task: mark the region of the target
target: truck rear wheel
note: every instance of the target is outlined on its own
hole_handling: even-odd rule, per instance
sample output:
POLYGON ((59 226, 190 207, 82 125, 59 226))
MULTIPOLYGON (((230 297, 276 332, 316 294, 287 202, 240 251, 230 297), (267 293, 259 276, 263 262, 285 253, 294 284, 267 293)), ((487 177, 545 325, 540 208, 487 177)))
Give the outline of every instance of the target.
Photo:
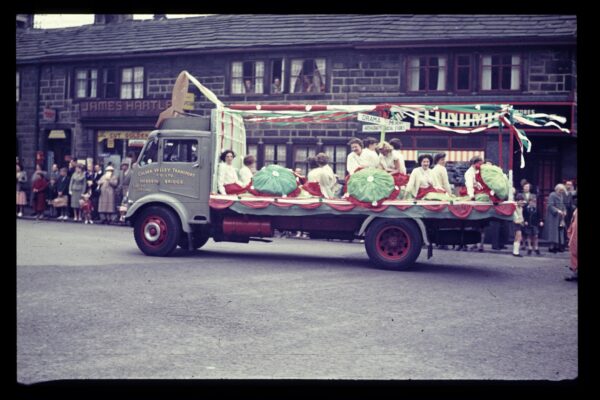
POLYGON ((413 264, 420 254, 422 246, 422 240, 421 233, 417 225, 413 221, 405 220, 378 219, 371 224, 366 232, 365 241, 365 247, 370 260, 379 267, 390 269, 402 269, 408 267, 413 264))
POLYGON ((160 206, 151 206, 144 210, 136 220, 134 228, 134 236, 137 244, 141 251, 147 255, 154 256, 167 256, 173 252, 179 242, 181 227, 178 217, 172 211, 160 206))

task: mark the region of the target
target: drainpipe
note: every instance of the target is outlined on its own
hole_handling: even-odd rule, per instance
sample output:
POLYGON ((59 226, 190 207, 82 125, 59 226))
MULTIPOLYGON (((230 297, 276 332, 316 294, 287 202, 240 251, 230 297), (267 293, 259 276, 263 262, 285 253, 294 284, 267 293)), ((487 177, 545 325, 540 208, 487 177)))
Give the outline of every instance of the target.
POLYGON ((41 75, 42 65, 38 63, 37 68, 37 81, 36 96, 34 104, 35 104, 35 123, 34 127, 36 136, 36 147, 34 150, 34 158, 33 169, 35 170, 36 157, 36 153, 41 147, 41 137, 40 132, 39 113, 41 92, 41 75))

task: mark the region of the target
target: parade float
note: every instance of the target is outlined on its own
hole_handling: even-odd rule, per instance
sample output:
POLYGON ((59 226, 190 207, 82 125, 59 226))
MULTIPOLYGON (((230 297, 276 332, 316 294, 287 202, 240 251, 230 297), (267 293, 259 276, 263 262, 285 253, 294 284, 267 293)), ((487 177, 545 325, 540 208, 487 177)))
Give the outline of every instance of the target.
POLYGON ((492 128, 506 129, 511 136, 509 154, 513 152, 513 142, 518 144, 521 157, 520 168, 525 166, 524 153, 531 151, 532 145, 524 131, 515 127, 515 122, 535 127, 552 126, 564 131, 559 124, 565 122, 564 117, 544 114, 521 115, 508 104, 451 105, 378 104, 374 105, 337 105, 243 104, 227 106, 190 74, 183 70, 174 86, 171 106, 160 114, 155 130, 151 133, 134 169, 129 195, 130 206, 126 217, 133 225, 137 245, 146 255, 163 256, 170 255, 177 246, 191 250, 199 248, 211 238, 216 241, 248 242, 272 237, 275 230, 307 231, 312 239, 364 239, 365 247, 371 261, 380 267, 398 269, 412 265, 425 245, 431 258, 434 243, 466 245, 480 242, 482 228, 492 220, 512 220, 516 205, 512 197, 512 156, 506 176, 497 166, 477 166, 477 179, 483 189, 474 202, 467 198, 450 195, 417 199, 403 199, 394 179, 383 170, 365 169, 349 178, 344 196, 337 198, 325 198, 314 190, 303 190, 303 178, 280 166, 268 166, 257 172, 248 186, 234 194, 216 194, 219 157, 224 150, 232 150, 239 155, 233 162, 238 169, 246 152, 246 122, 280 125, 360 121, 372 124, 383 142, 386 132, 406 130, 410 120, 419 119, 424 125, 466 136, 492 128), (209 118, 182 111, 190 81, 215 105, 209 118), (193 141, 196 154, 186 162, 165 160, 166 145, 193 141), (441 117, 445 112, 460 116, 455 122, 441 117), (149 152, 155 159, 147 163, 149 152))

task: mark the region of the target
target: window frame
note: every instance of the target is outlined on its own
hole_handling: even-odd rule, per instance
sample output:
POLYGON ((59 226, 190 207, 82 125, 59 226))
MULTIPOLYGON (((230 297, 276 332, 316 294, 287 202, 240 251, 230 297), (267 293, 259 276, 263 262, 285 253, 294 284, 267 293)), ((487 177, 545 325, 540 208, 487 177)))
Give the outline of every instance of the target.
POLYGON ((230 61, 228 71, 229 83, 227 86, 227 92, 233 96, 262 96, 266 94, 267 90, 266 78, 270 65, 267 59, 250 59, 248 60, 234 59, 230 61), (244 82, 248 78, 244 74, 244 63, 252 63, 252 76, 254 88, 254 92, 250 93, 245 92, 244 82), (256 63, 260 61, 263 65, 262 84, 263 91, 260 93, 256 93, 256 82, 257 78, 256 73, 256 63), (242 63, 242 73, 241 77, 234 76, 233 68, 235 63, 242 63), (241 87, 243 91, 239 93, 234 93, 233 88, 234 79, 241 79, 241 87))
POLYGON ((293 161, 292 159, 293 171, 298 167, 298 164, 304 165, 305 175, 308 175, 309 169, 307 158, 311 156, 310 151, 312 149, 314 154, 312 156, 315 157, 318 151, 318 145, 314 143, 294 143, 292 147, 292 151, 293 161), (297 150, 301 150, 302 149, 307 150, 306 153, 307 154, 303 161, 300 161, 296 159, 297 154, 297 150))
MULTIPOLYGON (((442 94, 449 91, 448 79, 449 77, 449 64, 450 58, 448 53, 429 53, 425 54, 411 54, 407 55, 406 59, 405 72, 406 92, 409 93, 442 94), (426 87, 423 91, 422 89, 412 90, 410 85, 411 71, 413 68, 410 64, 411 59, 417 58, 418 59, 424 57, 428 59, 434 57, 440 58, 444 56, 446 61, 445 68, 445 84, 443 89, 439 90, 432 90, 428 88, 429 80, 429 70, 434 67, 427 65, 426 67, 422 67, 419 61, 419 82, 418 86, 420 86, 420 79, 421 69, 426 69, 426 87)), ((438 62, 438 69, 440 68, 438 62)))
POLYGON ((468 53, 456 53, 454 56, 453 69, 454 67, 454 91, 457 93, 469 93, 473 91, 473 59, 473 55, 468 53), (468 89, 459 89, 458 84, 459 68, 465 68, 465 65, 459 65, 458 61, 460 57, 468 57, 469 61, 468 66, 468 89))
POLYGON ((18 71, 16 71, 16 103, 18 103, 21 99, 21 93, 20 80, 21 82, 20 72, 18 71))
MULTIPOLYGON (((146 74, 145 67, 141 65, 134 65, 132 66, 123 66, 118 68, 119 72, 117 80, 118 84, 118 93, 116 98, 120 100, 140 100, 145 98, 146 92, 146 74), (123 84, 131 85, 131 96, 133 97, 128 98, 122 97, 123 84), (131 82, 123 82, 123 72, 128 69, 132 69, 132 78, 131 82), (135 68, 142 68, 142 82, 136 82, 135 80, 135 68), (135 97, 135 84, 142 84, 142 92, 141 97, 135 97)), ((111 69, 108 66, 107 69, 111 69)))
POLYGON ((73 91, 73 98, 77 100, 95 99, 99 99, 98 93, 99 85, 98 83, 99 79, 99 75, 98 73, 100 69, 96 67, 75 67, 73 74, 74 78, 73 91), (86 83, 85 96, 80 97, 78 94, 79 82, 83 80, 78 78, 78 74, 81 70, 86 72, 86 83), (91 83, 93 80, 91 77, 91 72, 96 70, 96 91, 95 96, 91 96, 91 91, 92 87, 91 83))
MULTIPOLYGON (((329 93, 330 85, 329 72, 331 68, 329 58, 324 56, 317 56, 315 57, 289 57, 289 68, 286 69, 286 74, 288 82, 287 87, 284 86, 284 92, 294 96, 321 96, 329 93), (292 72, 293 65, 295 60, 301 60, 304 68, 304 63, 308 60, 313 60, 314 64, 318 68, 317 60, 323 60, 325 70, 324 73, 319 72, 324 79, 323 90, 316 92, 295 92, 294 90, 296 77, 292 76, 292 72)), ((314 68, 313 70, 313 80, 314 78, 314 68)))
POLYGON ((283 167, 287 167, 287 145, 284 143, 264 143, 263 150, 262 167, 275 164, 283 167), (275 152, 274 151, 275 156, 274 160, 267 159, 267 146, 274 146, 275 152), (281 147, 283 155, 284 160, 280 160, 278 156, 281 154, 279 150, 281 147))
POLYGON ((346 165, 347 157, 349 153, 349 148, 347 144, 337 143, 327 143, 322 145, 322 152, 329 156, 329 164, 335 174, 338 178, 343 179, 346 175, 346 165), (338 152, 338 148, 343 148, 345 153, 341 161, 336 161, 336 157, 338 152), (330 156, 327 152, 327 147, 333 147, 333 156, 330 156), (340 164, 342 168, 342 171, 337 171, 337 165, 340 164))
MULTIPOLYGON (((493 52, 489 53, 483 53, 479 54, 479 68, 478 87, 481 92, 488 93, 518 93, 523 92, 524 80, 524 58, 522 52, 493 52), (512 57, 519 56, 519 85, 518 89, 502 89, 501 87, 498 89, 494 89, 492 83, 490 85, 490 89, 483 89, 483 68, 484 70, 483 60, 487 55, 493 60, 493 56, 510 56, 511 58, 510 70, 512 80, 512 70, 515 65, 512 62, 512 57)), ((502 82, 502 67, 508 66, 508 64, 500 64, 501 70, 499 76, 501 85, 502 82)), ((490 64, 490 69, 494 68, 494 63, 490 64)), ((491 70, 489 74, 493 74, 491 70)))

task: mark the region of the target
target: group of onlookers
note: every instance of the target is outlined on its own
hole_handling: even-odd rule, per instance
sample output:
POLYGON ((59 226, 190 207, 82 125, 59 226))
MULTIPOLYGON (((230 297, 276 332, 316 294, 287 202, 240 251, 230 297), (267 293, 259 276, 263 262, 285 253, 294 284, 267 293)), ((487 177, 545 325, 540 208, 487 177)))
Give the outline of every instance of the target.
POLYGON ((115 174, 115 167, 109 162, 103 170, 99 164, 86 166, 73 158, 67 167, 59 168, 58 164, 53 164, 50 172, 44 171, 38 163, 29 183, 28 176, 17 161, 17 217, 22 217, 28 204, 32 207, 36 219, 45 219, 48 212, 49 217, 65 221, 70 218, 74 221, 92 225, 96 221, 106 224, 117 222, 124 222, 124 215, 127 205, 127 192, 131 176, 129 162, 124 161, 121 165, 120 174, 115 174), (29 193, 29 204, 26 200, 29 193), (120 218, 116 219, 119 212, 120 218))

